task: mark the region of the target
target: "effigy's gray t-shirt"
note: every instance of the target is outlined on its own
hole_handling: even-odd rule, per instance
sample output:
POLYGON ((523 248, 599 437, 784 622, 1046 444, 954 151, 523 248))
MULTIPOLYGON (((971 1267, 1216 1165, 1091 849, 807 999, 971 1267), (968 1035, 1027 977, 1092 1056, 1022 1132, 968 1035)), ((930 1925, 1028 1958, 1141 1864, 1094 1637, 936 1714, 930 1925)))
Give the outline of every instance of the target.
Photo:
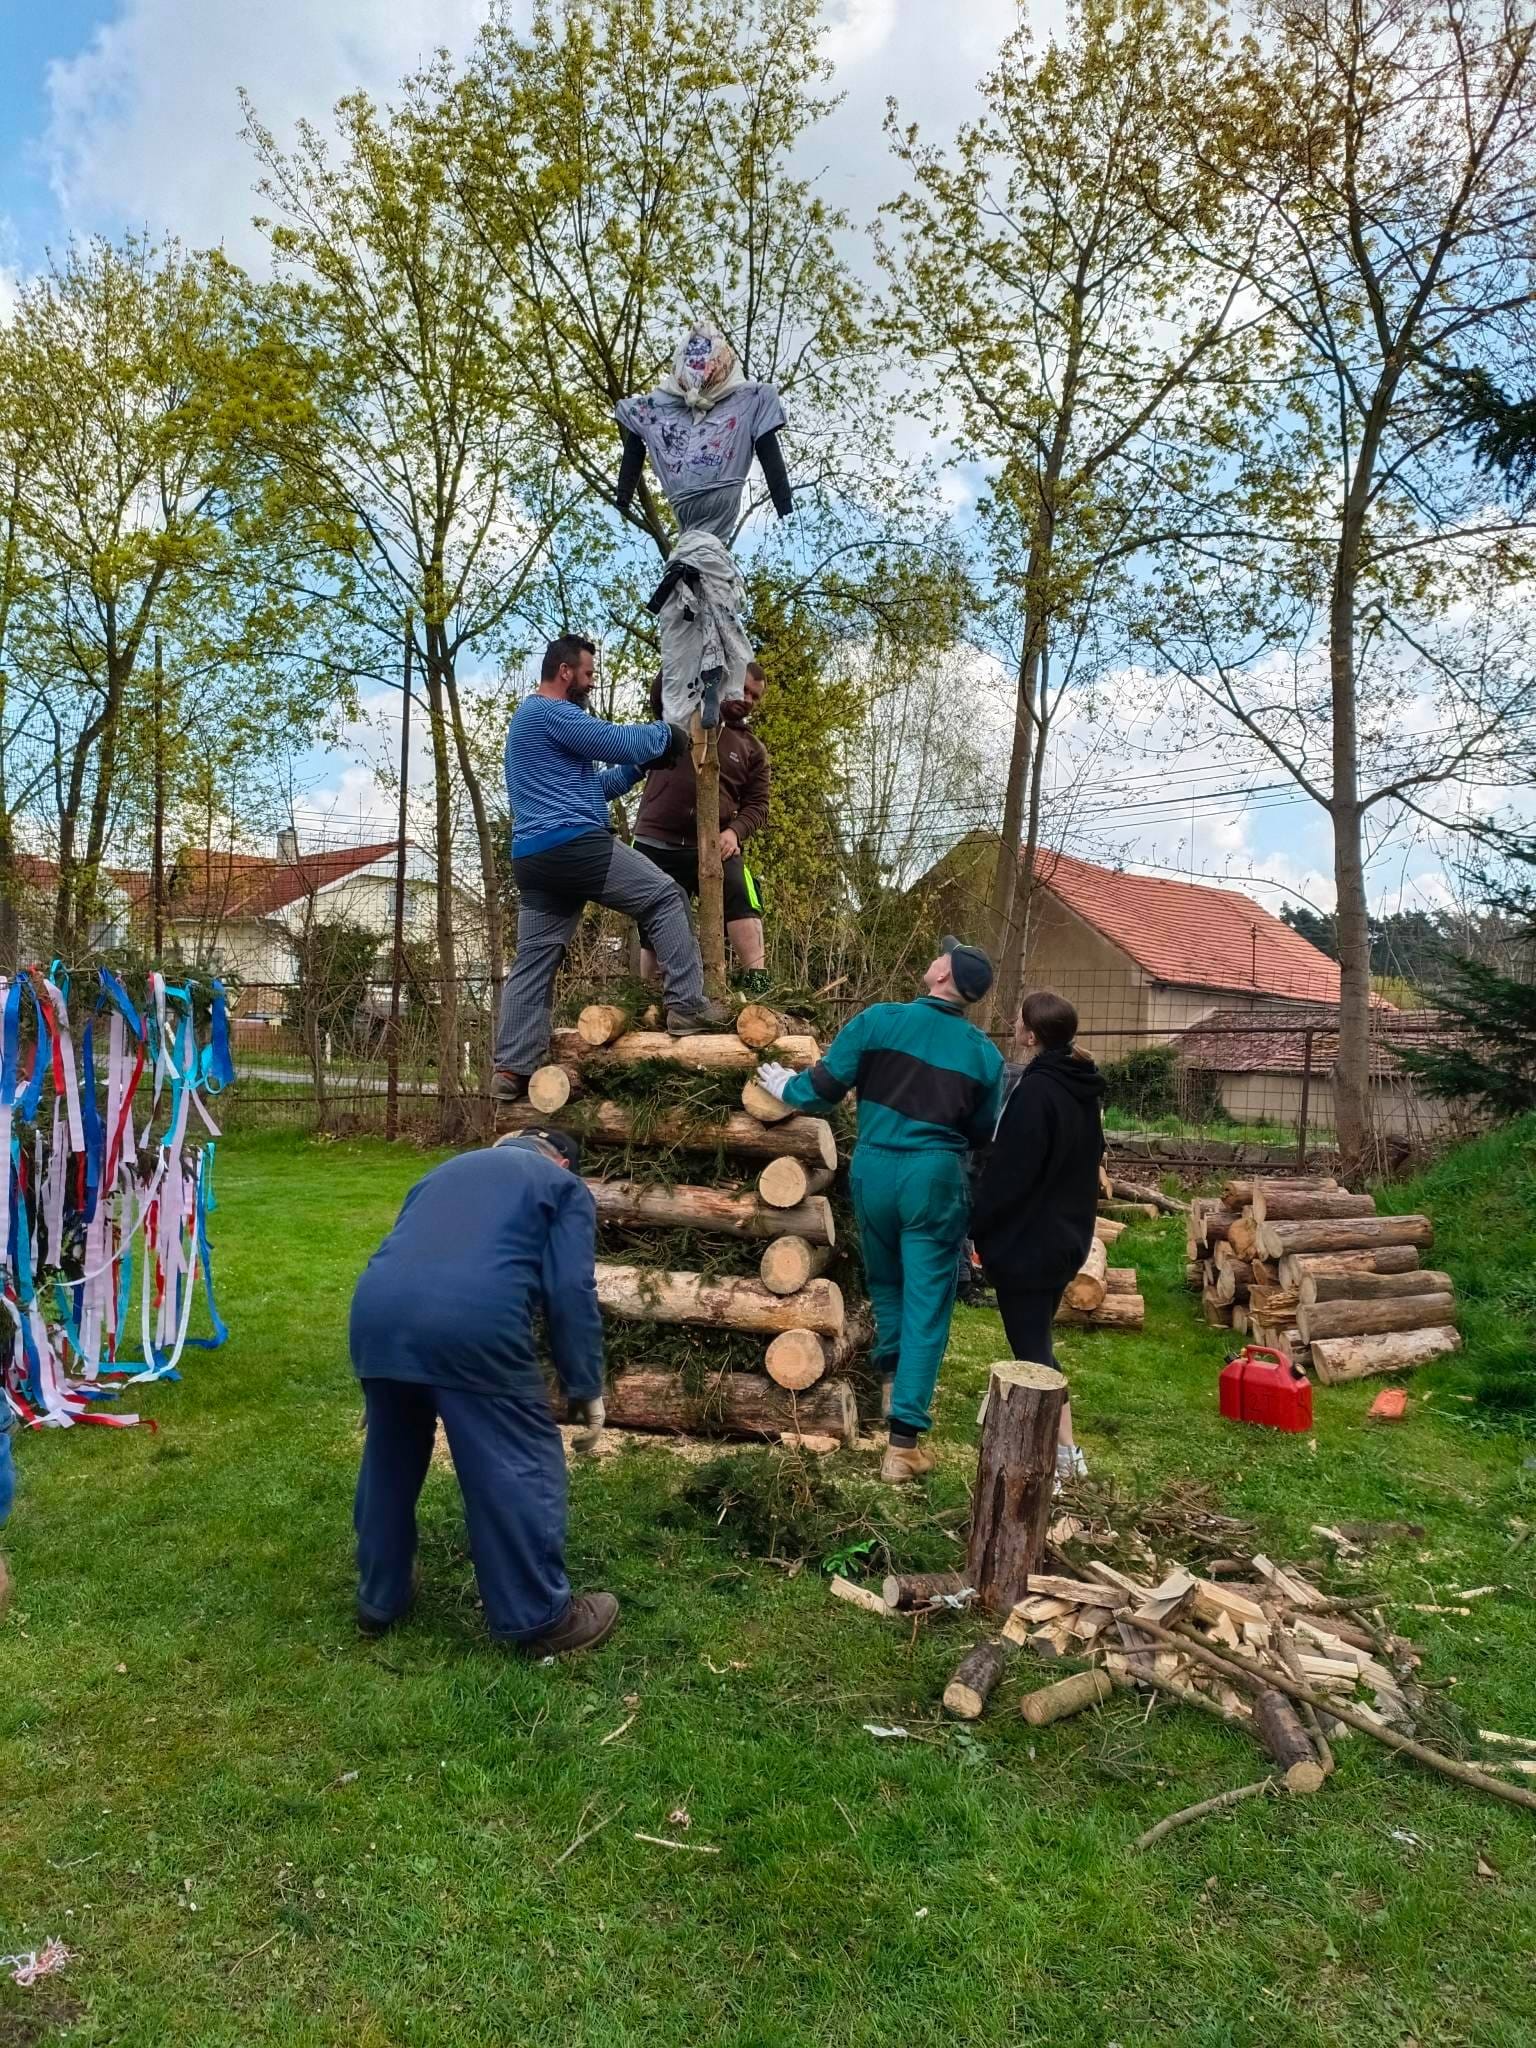
POLYGON ((774 386, 747 381, 728 392, 706 411, 696 413, 680 398, 662 390, 621 400, 614 413, 621 427, 639 435, 683 531, 704 529, 730 545, 739 513, 742 489, 749 472, 757 439, 786 425, 786 416, 774 386))

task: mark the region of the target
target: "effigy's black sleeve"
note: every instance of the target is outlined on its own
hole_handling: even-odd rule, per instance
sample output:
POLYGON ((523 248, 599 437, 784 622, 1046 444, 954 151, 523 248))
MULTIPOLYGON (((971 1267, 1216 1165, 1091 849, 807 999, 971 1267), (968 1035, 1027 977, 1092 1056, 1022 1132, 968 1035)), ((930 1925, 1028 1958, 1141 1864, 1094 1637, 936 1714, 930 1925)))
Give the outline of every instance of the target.
POLYGON ((646 452, 645 444, 640 435, 632 430, 625 430, 622 455, 615 500, 617 508, 624 512, 630 506, 643 469, 646 452))
POLYGON ((781 449, 777 430, 771 430, 760 437, 755 444, 755 450, 774 505, 780 517, 787 517, 793 511, 793 498, 781 449))

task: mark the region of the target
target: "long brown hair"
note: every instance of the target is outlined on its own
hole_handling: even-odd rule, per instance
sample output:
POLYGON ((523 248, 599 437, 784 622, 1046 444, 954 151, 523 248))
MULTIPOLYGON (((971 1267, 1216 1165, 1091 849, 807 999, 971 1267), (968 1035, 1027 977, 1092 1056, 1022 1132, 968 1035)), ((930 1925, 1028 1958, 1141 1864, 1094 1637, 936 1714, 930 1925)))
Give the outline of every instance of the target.
POLYGON ((1020 1024, 1031 1032, 1043 1050, 1075 1050, 1073 1043, 1078 1027, 1078 1013, 1072 1004, 1053 990, 1037 990, 1024 997, 1020 1012, 1020 1024))

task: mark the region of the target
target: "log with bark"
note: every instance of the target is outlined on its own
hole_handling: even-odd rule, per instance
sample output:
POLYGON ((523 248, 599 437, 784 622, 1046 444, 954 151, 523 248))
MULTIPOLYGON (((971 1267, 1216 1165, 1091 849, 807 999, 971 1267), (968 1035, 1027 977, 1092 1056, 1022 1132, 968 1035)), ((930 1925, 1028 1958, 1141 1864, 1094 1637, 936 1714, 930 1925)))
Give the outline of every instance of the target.
POLYGON ((1064 1305, 1075 1310, 1089 1312, 1096 1310, 1106 1297, 1107 1258, 1105 1245, 1095 1238, 1076 1275, 1066 1286, 1063 1297, 1064 1305))
POLYGON ((1368 1273, 1396 1273, 1416 1270, 1419 1265, 1418 1250, 1412 1246, 1397 1245, 1341 1252, 1288 1254, 1276 1263, 1280 1284, 1297 1289, 1302 1278, 1315 1274, 1368 1273))
POLYGON ((1358 1272, 1339 1274, 1309 1274, 1301 1280, 1297 1293, 1299 1303, 1305 1305, 1342 1300, 1377 1300, 1455 1292, 1450 1274, 1426 1269, 1417 1269, 1409 1272, 1384 1274, 1358 1272))
POLYGON ((702 1433, 752 1438, 828 1434, 851 1446, 858 1438, 857 1408, 852 1386, 845 1380, 824 1380, 805 1393, 789 1393, 759 1374, 725 1372, 707 1377, 702 1386, 694 1387, 671 1369, 633 1369, 612 1376, 605 1391, 608 1426, 666 1433, 702 1433))
POLYGON ((1294 1254, 1372 1250, 1390 1246, 1428 1247, 1434 1239, 1431 1221, 1422 1215, 1408 1215, 1267 1222, 1258 1226, 1259 1253, 1263 1258, 1280 1259, 1294 1254))
MULTIPOLYGON (((775 1237, 764 1249, 759 1266, 759 1276, 764 1286, 773 1294, 784 1296, 796 1293, 825 1271, 832 1257, 832 1249, 826 1242, 812 1243, 800 1235, 775 1237)), ((796 1212, 778 1212, 787 1216, 796 1212)))
POLYGON ((1102 1703, 1112 1692, 1112 1682, 1104 1671, 1096 1669, 1077 1673, 1025 1695, 1020 1701, 1020 1713, 1033 1726, 1043 1726, 1102 1703))
POLYGON ((1105 1267, 1106 1294, 1125 1295, 1138 1292, 1136 1268, 1105 1267))
POLYGON ((1006 1668, 1010 1655, 1009 1646, 1001 1642, 980 1642, 970 1651, 957 1668, 943 1691, 942 1706, 954 1718, 974 1722, 982 1717, 991 1694, 1006 1668))
POLYGON ((1233 1254, 1242 1261, 1250 1262, 1259 1252, 1259 1237, 1260 1227, 1253 1218, 1251 1212, 1245 1211, 1228 1226, 1226 1240, 1233 1254))
POLYGON ((1197 1249, 1209 1250, 1219 1241, 1227 1241, 1231 1225, 1241 1219, 1241 1210, 1207 1205, 1200 1210, 1196 1233, 1197 1249))
POLYGON ((1225 1264, 1217 1264, 1215 1269, 1214 1292, 1218 1301, 1224 1303, 1245 1302, 1249 1299, 1251 1280, 1251 1262, 1240 1260, 1230 1255, 1225 1264))
MULTIPOLYGON (((552 1059, 598 1074, 605 1069, 659 1060, 709 1072, 749 1071, 761 1063, 766 1049, 747 1045, 734 1034, 699 1034, 675 1037, 665 1032, 628 1032, 603 1048, 592 1047, 576 1030, 554 1032, 551 1044, 552 1059)), ((798 1068, 810 1067, 821 1055, 821 1049, 814 1037, 792 1034, 776 1040, 770 1052, 777 1063, 798 1068)))
POLYGON ((958 1597, 972 1589, 964 1574, 951 1570, 929 1573, 887 1575, 883 1580, 882 1593, 887 1608, 893 1612, 907 1612, 918 1611, 958 1597))
MULTIPOLYGON (((625 1104, 607 1101, 583 1108, 581 1115, 570 1119, 567 1127, 590 1143, 613 1147, 640 1145, 647 1149, 675 1149, 708 1154, 720 1152, 752 1159, 770 1160, 787 1153, 819 1167, 836 1168, 837 1150, 831 1126, 822 1118, 798 1115, 769 1097, 784 1116, 771 1130, 751 1115, 734 1113, 715 1121, 678 1111, 639 1116, 625 1104)), ((498 1127, 509 1130, 543 1126, 550 1118, 527 1104, 497 1105, 498 1127)))
POLYGON ((1451 1326, 1457 1319, 1455 1300, 1449 1292, 1389 1299, 1367 1300, 1342 1299, 1298 1307, 1297 1324, 1303 1342, 1311 1344, 1318 1340, 1451 1326))
POLYGON ((1376 1212, 1375 1198, 1369 1194, 1354 1194, 1339 1190, 1296 1190, 1285 1185, 1257 1181, 1250 1205, 1255 1221, 1346 1219, 1374 1216, 1376 1212))
POLYGON ((835 1224, 830 1202, 823 1196, 812 1196, 797 1208, 765 1208, 752 1196, 692 1185, 649 1185, 630 1180, 587 1179, 600 1221, 632 1227, 669 1227, 749 1239, 791 1236, 829 1247, 835 1245, 835 1224))
POLYGON ((1090 1311, 1076 1311, 1063 1303, 1052 1320, 1059 1325, 1091 1328, 1139 1330, 1145 1326, 1145 1301, 1140 1293, 1106 1293, 1098 1307, 1090 1311))
POLYGON ((1379 1374, 1409 1370, 1461 1349, 1461 1339, 1455 1328, 1446 1327, 1318 1340, 1311 1347, 1311 1364, 1321 1384, 1336 1385, 1379 1374))
MULTIPOLYGON (((1259 1182, 1250 1178, 1235 1178, 1223 1183, 1222 1203, 1232 1211, 1240 1211, 1252 1202, 1255 1189, 1259 1182)), ((1271 1180, 1268 1184, 1298 1191, 1335 1191, 1339 1187, 1336 1179, 1330 1176, 1288 1176, 1282 1181, 1271 1180)))
POLYGON ((605 1312, 634 1320, 689 1324, 771 1334, 790 1329, 804 1329, 834 1337, 842 1332, 846 1309, 840 1287, 826 1279, 813 1279, 798 1293, 784 1298, 770 1293, 757 1278, 735 1277, 709 1278, 696 1274, 598 1261, 595 1270, 599 1305, 605 1312))
POLYGON ((760 1172, 757 1182, 759 1197, 771 1207, 783 1209, 797 1208, 811 1196, 823 1193, 834 1178, 833 1169, 811 1166, 791 1154, 772 1159, 760 1172))
POLYGON ((1156 1204, 1148 1200, 1125 1201, 1108 1199, 1101 1197, 1098 1205, 1101 1212, 1129 1222, 1147 1218, 1154 1218, 1161 1213, 1156 1204))
POLYGON ((580 1011, 575 1029, 579 1037, 586 1046, 597 1048, 607 1046, 626 1032, 633 1021, 633 1012, 625 1005, 609 1003, 594 1003, 586 1006, 580 1011))
POLYGON ((825 1375, 837 1373, 870 1347, 874 1338, 873 1321, 865 1304, 847 1307, 844 1331, 838 1337, 825 1337, 806 1330, 782 1331, 767 1347, 765 1362, 769 1375, 786 1388, 813 1384, 825 1375))
POLYGON ((1116 1178, 1110 1178, 1106 1192, 1109 1196, 1142 1205, 1149 1205, 1162 1214, 1186 1214, 1188 1205, 1164 1194, 1161 1190, 1116 1178))
POLYGON ((1286 1789, 1295 1794, 1309 1794, 1321 1789, 1327 1774, 1312 1741, 1289 1698, 1277 1689, 1265 1688, 1256 1694, 1253 1705, 1252 1729, 1257 1739, 1281 1769, 1286 1789))
POLYGON ((1006 1362, 991 1366, 980 1440, 966 1572, 984 1607, 1005 1616, 1028 1591, 1028 1578, 1042 1563, 1054 1489, 1059 1422, 1067 1391, 1065 1376, 1048 1367, 1028 1362, 1006 1362))
POLYGON ((1094 1234, 1097 1240, 1107 1246, 1112 1244, 1123 1233, 1127 1226, 1123 1223, 1107 1217, 1100 1216, 1095 1219, 1094 1234))

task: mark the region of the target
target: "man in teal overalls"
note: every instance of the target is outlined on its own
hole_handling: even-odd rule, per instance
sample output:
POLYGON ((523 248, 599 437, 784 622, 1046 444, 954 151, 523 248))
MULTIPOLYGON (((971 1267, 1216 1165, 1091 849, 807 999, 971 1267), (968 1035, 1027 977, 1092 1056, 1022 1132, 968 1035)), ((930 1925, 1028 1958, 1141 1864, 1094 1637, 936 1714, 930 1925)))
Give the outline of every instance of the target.
POLYGON ((822 1060, 800 1075, 772 1063, 758 1070, 762 1084, 796 1111, 811 1111, 839 1102, 851 1088, 858 1096, 858 1138, 851 1165, 851 1186, 877 1331, 875 1366, 888 1379, 890 1432, 881 1478, 898 1484, 931 1471, 935 1459, 918 1442, 931 1423, 930 1403, 946 1346, 969 1211, 968 1152, 991 1140, 1000 1110, 1004 1071, 1000 1053, 963 1013, 992 987, 993 969, 986 953, 947 935, 923 980, 924 995, 909 1003, 875 1005, 856 1015, 838 1035, 822 1060))

